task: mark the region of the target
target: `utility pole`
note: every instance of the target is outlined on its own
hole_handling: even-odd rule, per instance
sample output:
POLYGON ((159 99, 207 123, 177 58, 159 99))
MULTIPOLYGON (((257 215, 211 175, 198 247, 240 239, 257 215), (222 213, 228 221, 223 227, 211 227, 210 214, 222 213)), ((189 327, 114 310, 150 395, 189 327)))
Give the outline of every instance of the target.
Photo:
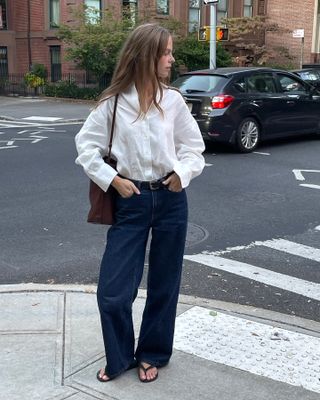
POLYGON ((205 5, 209 5, 210 7, 210 61, 209 68, 212 69, 216 69, 216 20, 217 14, 216 10, 217 4, 220 0, 203 0, 205 5))

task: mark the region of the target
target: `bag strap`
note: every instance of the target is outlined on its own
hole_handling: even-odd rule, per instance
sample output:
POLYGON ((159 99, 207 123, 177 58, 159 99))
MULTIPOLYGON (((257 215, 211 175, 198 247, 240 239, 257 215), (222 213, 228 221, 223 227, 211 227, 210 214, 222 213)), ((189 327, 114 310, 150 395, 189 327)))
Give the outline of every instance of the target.
POLYGON ((114 134, 114 130, 116 113, 117 106, 118 100, 119 95, 117 94, 116 93, 115 100, 113 113, 112 120, 111 131, 109 143, 108 148, 108 157, 107 155, 108 163, 109 163, 111 159, 111 151, 113 139, 114 134))

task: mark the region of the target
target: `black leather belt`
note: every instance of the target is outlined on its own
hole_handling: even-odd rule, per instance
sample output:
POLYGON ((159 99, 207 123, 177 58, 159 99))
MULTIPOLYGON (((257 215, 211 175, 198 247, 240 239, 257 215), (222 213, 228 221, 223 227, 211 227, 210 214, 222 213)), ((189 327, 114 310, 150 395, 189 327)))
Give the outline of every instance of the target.
POLYGON ((140 190, 152 190, 152 191, 156 190, 160 190, 166 188, 166 185, 163 185, 163 182, 174 172, 171 172, 164 177, 157 180, 149 181, 140 181, 127 178, 125 179, 128 179, 134 183, 136 187, 140 190))

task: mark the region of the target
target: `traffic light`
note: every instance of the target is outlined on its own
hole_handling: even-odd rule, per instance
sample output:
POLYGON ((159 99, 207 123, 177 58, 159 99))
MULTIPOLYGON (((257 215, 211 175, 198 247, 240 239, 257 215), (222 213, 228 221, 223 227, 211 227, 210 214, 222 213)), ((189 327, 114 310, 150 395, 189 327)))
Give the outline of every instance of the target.
POLYGON ((199 27, 198 34, 198 40, 201 41, 209 41, 210 39, 210 28, 209 26, 205 26, 200 28, 199 27))
POLYGON ((216 33, 216 37, 217 41, 228 41, 229 37, 229 35, 228 28, 218 27, 217 26, 216 33))

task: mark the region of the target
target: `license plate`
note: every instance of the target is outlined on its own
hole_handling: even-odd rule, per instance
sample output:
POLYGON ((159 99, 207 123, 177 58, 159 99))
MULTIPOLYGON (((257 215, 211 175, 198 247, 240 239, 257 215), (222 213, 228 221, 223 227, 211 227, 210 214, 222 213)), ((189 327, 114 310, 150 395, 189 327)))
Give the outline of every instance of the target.
POLYGON ((193 104, 194 103, 187 103, 187 105, 189 109, 190 112, 192 112, 193 104))

